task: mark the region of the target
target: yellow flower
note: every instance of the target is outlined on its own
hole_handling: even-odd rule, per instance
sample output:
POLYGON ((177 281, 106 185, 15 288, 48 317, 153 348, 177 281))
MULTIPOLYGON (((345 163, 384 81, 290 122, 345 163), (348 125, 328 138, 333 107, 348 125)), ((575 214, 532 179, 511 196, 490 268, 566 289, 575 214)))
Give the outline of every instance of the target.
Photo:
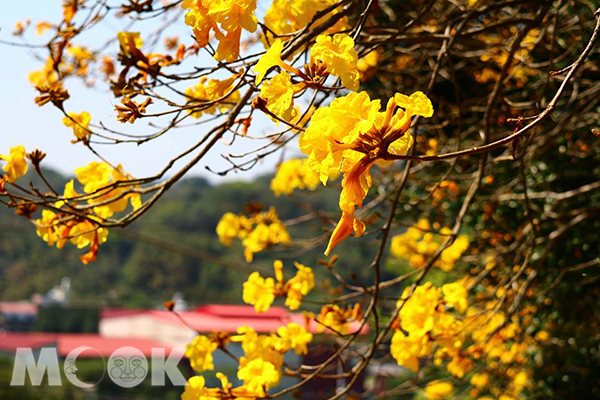
POLYGON ((254 32, 257 27, 257 20, 254 14, 256 7, 256 0, 183 0, 182 8, 189 10, 185 17, 185 23, 193 28, 199 46, 204 48, 208 43, 211 31, 219 41, 219 45, 214 57, 218 60, 231 62, 237 59, 239 55, 240 39, 242 29, 254 32))
POLYGON ((58 81, 58 75, 55 69, 55 62, 52 57, 48 57, 44 66, 43 69, 35 71, 29 72, 28 79, 33 86, 38 87, 42 87, 49 86, 50 84, 58 81))
POLYGON ((486 373, 475 373, 471 378, 470 383, 474 386, 480 389, 483 388, 488 385, 489 379, 489 375, 486 373))
POLYGON ((36 226, 36 231, 37 235, 47 242, 49 246, 53 246, 60 238, 57 231, 57 215, 53 212, 49 210, 45 209, 42 212, 42 218, 34 221, 34 223, 36 226))
POLYGON ((232 239, 236 237, 241 240, 244 247, 244 252, 247 262, 252 262, 254 253, 261 251, 272 245, 282 243, 288 243, 291 239, 284 224, 280 221, 275 208, 271 207, 268 211, 254 214, 252 217, 248 218, 242 215, 237 216, 227 212, 222 218, 217 227, 217 231, 220 241, 226 245, 231 245, 232 239))
POLYGON ((253 272, 248 278, 248 279, 243 285, 243 301, 248 304, 254 305, 256 312, 260 313, 265 312, 269 309, 275 298, 274 291, 275 284, 273 278, 262 278, 258 272, 253 272))
POLYGON ((307 158, 300 159, 290 159, 278 165, 276 174, 272 180, 270 187, 277 197, 282 194, 291 195, 295 189, 305 190, 303 189, 314 190, 320 184, 319 176, 309 168, 307 164, 308 160, 307 158))
POLYGON ((294 310, 298 309, 301 303, 303 296, 308 294, 313 289, 315 284, 314 279, 314 275, 312 269, 296 262, 294 264, 298 270, 295 276, 284 285, 284 291, 287 291, 287 296, 285 304, 289 307, 290 310, 294 310))
MULTIPOLYGON (((297 111, 294 108, 293 100, 294 92, 294 86, 292 83, 290 75, 284 71, 282 71, 262 86, 260 96, 262 99, 266 100, 266 108, 280 118, 289 121, 295 117, 297 111)), ((279 124, 279 120, 273 119, 278 126, 279 124)))
MULTIPOLYGON (((401 309, 399 316, 402 329, 410 333, 410 335, 422 336, 431 331, 435 324, 438 317, 436 311, 438 305, 440 301, 440 290, 434 287, 428 282, 423 285, 417 287, 401 309)), ((407 298, 410 292, 410 288, 406 288, 401 298, 407 298)), ((404 300, 399 300, 399 305, 404 300)))
POLYGON ((255 80, 255 85, 259 85, 262 80, 267 73, 270 69, 276 66, 283 67, 284 63, 281 58, 281 53, 283 49, 283 41, 280 39, 276 39, 268 50, 258 61, 253 69, 257 74, 255 80))
POLYGON ((120 47, 121 53, 126 56, 131 56, 134 51, 142 48, 143 42, 140 36, 140 32, 118 32, 117 37, 120 47))
POLYGON ((454 388, 452 384, 448 382, 442 382, 438 380, 434 380, 434 381, 429 382, 424 391, 427 399, 435 400, 439 400, 448 398, 452 396, 454 388))
POLYGON ((354 46, 354 40, 346 34, 337 34, 332 37, 331 36, 321 35, 317 37, 316 42, 311 49, 311 60, 319 60, 323 62, 326 67, 326 71, 333 75, 340 77, 344 86, 348 89, 354 91, 358 89, 359 83, 359 73, 357 69, 358 56, 354 46))
POLYGON ((390 349, 390 353, 400 366, 406 367, 414 372, 417 372, 419 368, 419 357, 424 357, 430 354, 432 346, 428 341, 426 336, 418 336, 411 334, 407 336, 400 330, 396 330, 392 338, 390 349))
MULTIPOLYGON (((264 17, 264 22, 267 27, 276 34, 283 35, 298 31, 306 26, 312 20, 316 13, 336 4, 337 0, 274 0, 264 17)), ((328 28, 326 32, 338 32, 349 28, 347 17, 341 17, 333 26, 328 28)), ((331 11, 325 16, 315 22, 313 26, 318 26, 325 20, 340 12, 337 8, 331 11)), ((265 32, 269 37, 271 33, 265 32)))
MULTIPOLYGON (((444 228, 440 229, 440 237, 429 231, 431 226, 427 220, 422 219, 404 233, 393 237, 391 241, 391 252, 394 256, 408 261, 410 266, 414 268, 421 268, 425 266, 427 261, 438 249, 441 244, 442 238, 452 233, 449 228, 444 228)), ((460 235, 452 245, 444 250, 434 265, 445 271, 451 271, 469 245, 469 238, 465 235, 460 235)))
POLYGON ((319 329, 323 329, 322 326, 323 326, 332 330, 336 333, 343 334, 348 334, 350 326, 349 327, 350 322, 357 321, 361 319, 361 311, 360 304, 358 302, 352 309, 344 309, 336 305, 327 305, 322 308, 318 318, 321 323, 319 329))
POLYGON ((86 140, 90 138, 91 133, 88 128, 91 117, 89 113, 85 111, 81 113, 68 113, 68 117, 64 117, 62 121, 64 125, 73 129, 73 132, 78 141, 86 140))
POLYGON ((290 348, 294 350, 297 355, 304 354, 308 353, 307 345, 312 341, 313 335, 300 325, 295 323, 289 323, 287 326, 278 328, 277 333, 284 342, 286 348, 290 348))
POLYGON ((298 271, 295 276, 286 282, 284 281, 283 272, 283 263, 279 260, 275 260, 274 266, 276 281, 271 278, 262 278, 258 272, 253 272, 248 279, 243 285, 243 300, 248 304, 254 305, 256 311, 260 313, 268 310, 275 297, 283 297, 287 296, 285 304, 292 310, 299 309, 303 296, 308 294, 314 286, 314 275, 312 269, 303 265, 298 263, 294 263, 298 271))
POLYGON ((26 160, 26 155, 25 146, 15 146, 10 149, 9 155, 0 155, 0 159, 5 161, 7 163, 2 167, 5 172, 4 178, 9 182, 13 183, 22 176, 26 174, 28 170, 28 164, 26 160))
POLYGON ((112 185, 118 182, 124 182, 134 179, 130 175, 125 173, 120 164, 115 168, 106 163, 92 162, 86 166, 76 169, 75 173, 78 180, 84 187, 84 191, 92 196, 87 200, 89 204, 106 203, 101 206, 94 207, 94 211, 96 215, 102 218, 109 218, 115 213, 124 211, 129 202, 135 211, 142 206, 140 194, 132 192, 125 194, 136 186, 132 185, 125 185, 112 188, 112 185))
POLYGON ((199 105, 189 110, 193 118, 200 118, 204 113, 213 114, 218 111, 222 113, 234 106, 240 98, 239 91, 234 90, 236 84, 235 82, 239 75, 234 75, 226 80, 211 79, 207 81, 206 77, 201 78, 198 84, 186 89, 185 94, 188 105, 199 105), (210 102, 217 102, 217 103, 210 105, 210 102), (204 106, 205 102, 208 105, 204 106))
POLYGON ((78 180, 84 187, 84 191, 87 193, 92 193, 105 186, 110 182, 112 173, 112 168, 108 163, 90 162, 87 166, 78 168, 74 171, 78 180))
POLYGON ((234 238, 242 237, 242 238, 246 236, 248 231, 252 229, 252 224, 244 215, 237 215, 228 212, 222 216, 217 226, 216 231, 219 238, 219 241, 225 245, 230 246, 234 238))
POLYGON ((217 349, 218 345, 207 337, 202 335, 197 335, 193 341, 186 346, 185 356, 189 359, 192 367, 196 372, 201 372, 214 369, 213 358, 212 353, 217 349))
POLYGON ((467 302, 468 295, 466 286, 466 282, 463 280, 443 285, 442 287, 442 291, 444 295, 444 299, 448 306, 455 308, 458 312, 464 313, 468 306, 468 300, 467 302))
POLYGON ((188 381, 185 386, 184 391, 181 396, 181 400, 217 400, 217 397, 211 395, 211 391, 205 387, 205 378, 202 376, 192 376, 188 381))
POLYGON ((317 174, 325 185, 332 170, 341 169, 344 174, 340 199, 341 218, 329 241, 325 254, 329 254, 333 248, 353 232, 357 238, 364 232, 365 226, 353 216, 356 207, 361 207, 371 185, 370 169, 377 161, 385 159, 389 155, 404 155, 412 145, 412 137, 409 130, 412 115, 431 116, 433 112, 430 100, 422 93, 417 91, 410 96, 397 94, 389 100, 385 112, 379 111, 381 105, 378 100, 372 101, 366 93, 360 92, 337 98, 329 106, 318 109, 312 118, 310 126, 301 136, 299 141, 300 149, 309 156, 308 166, 317 174))
POLYGON ((239 369, 237 375, 240 380, 244 381, 244 385, 249 389, 256 392, 261 396, 265 396, 268 389, 277 385, 280 379, 280 375, 273 364, 260 359, 254 359, 239 369))

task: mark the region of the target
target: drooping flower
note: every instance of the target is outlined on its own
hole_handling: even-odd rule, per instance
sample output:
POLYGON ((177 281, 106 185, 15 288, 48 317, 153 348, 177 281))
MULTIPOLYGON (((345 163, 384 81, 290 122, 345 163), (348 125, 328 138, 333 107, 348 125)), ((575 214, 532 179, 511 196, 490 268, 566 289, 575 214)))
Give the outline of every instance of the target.
POLYGON ((309 156, 308 166, 319 175, 321 180, 325 185, 332 170, 341 169, 344 175, 340 197, 341 218, 329 241, 325 254, 328 255, 334 247, 354 232, 356 238, 364 232, 365 225, 354 217, 354 210, 361 207, 371 185, 370 168, 377 162, 390 158, 394 155, 403 155, 407 153, 413 142, 410 130, 411 118, 417 115, 429 117, 433 114, 433 108, 429 99, 422 92, 415 92, 410 97, 398 93, 389 100, 385 112, 380 112, 380 103, 377 99, 372 101, 366 93, 362 92, 336 98, 329 106, 318 109, 312 117, 310 126, 302 134, 299 141, 300 149, 309 156))
POLYGON ((85 112, 77 113, 72 112, 68 113, 68 116, 64 117, 62 121, 66 127, 71 127, 75 136, 77 140, 73 142, 84 141, 88 140, 91 134, 90 130, 88 128, 91 118, 90 113, 83 111, 85 112))

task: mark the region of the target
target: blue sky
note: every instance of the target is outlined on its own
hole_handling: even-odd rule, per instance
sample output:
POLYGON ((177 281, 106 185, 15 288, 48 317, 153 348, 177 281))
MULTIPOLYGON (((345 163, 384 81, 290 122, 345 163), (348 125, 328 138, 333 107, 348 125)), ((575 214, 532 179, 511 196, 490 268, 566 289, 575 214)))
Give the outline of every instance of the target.
MULTIPOLYGON (((0 65, 0 76, 2 91, 0 98, 0 113, 3 123, 0 132, 0 153, 6 154, 11 146, 23 144, 29 152, 37 147, 48 154, 44 164, 65 173, 71 173, 76 168, 96 160, 95 156, 80 144, 71 145, 72 131, 63 125, 61 112, 51 105, 39 107, 32 101, 37 94, 27 80, 29 71, 41 68, 42 64, 29 49, 0 44, 2 57, 0 65)), ((116 146, 96 146, 102 155, 115 164, 122 163, 126 170, 139 178, 157 173, 175 155, 197 141, 206 132, 207 126, 199 126, 170 132, 159 140, 150 142, 139 147, 134 144, 124 144, 116 146)), ((107 92, 105 85, 87 89, 75 79, 69 79, 66 84, 72 97, 64 104, 67 111, 88 111, 92 116, 92 123, 102 122, 131 134, 144 134, 152 131, 144 122, 131 125, 120 125, 116 120, 114 110, 115 99, 107 92)), ((0 14, 0 41, 21 42, 12 35, 16 22, 30 17, 32 24, 24 38, 30 43, 43 43, 45 36, 39 37, 34 33, 33 25, 40 21, 59 21, 61 15, 60 0, 15 1, 0 14)), ((210 165, 218 170, 228 167, 228 163, 222 159, 221 154, 242 153, 260 146, 263 142, 237 139, 235 146, 228 147, 221 143, 189 174, 204 176, 213 181, 248 179, 274 169, 280 155, 274 155, 262 162, 249 172, 229 175, 223 178, 205 171, 205 166, 210 165)), ((123 21, 109 20, 81 38, 89 43, 103 43, 109 38, 114 37, 123 25, 123 21)), ((259 118, 253 125, 250 133, 254 135, 276 132, 276 128, 270 121, 259 118)), ((189 43, 189 30, 182 22, 174 33, 189 43)), ((212 59, 204 53, 193 62, 212 63, 212 59)), ((136 26, 144 35, 144 30, 152 26, 136 26)), ((76 40, 74 44, 85 44, 76 40)))

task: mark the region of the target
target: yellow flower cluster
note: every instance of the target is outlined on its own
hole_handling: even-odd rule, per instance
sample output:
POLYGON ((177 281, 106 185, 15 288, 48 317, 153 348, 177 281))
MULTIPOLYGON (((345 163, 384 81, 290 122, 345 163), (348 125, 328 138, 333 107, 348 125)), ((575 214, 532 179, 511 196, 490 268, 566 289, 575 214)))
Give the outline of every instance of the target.
POLYGON ((366 92, 360 92, 337 98, 328 106, 316 110, 306 131, 302 133, 299 141, 300 149, 309 157, 308 166, 319 175, 321 181, 324 185, 333 171, 343 171, 342 190, 339 204, 342 211, 342 216, 331 237, 325 254, 328 255, 335 246, 353 233, 358 237, 364 232, 366 225, 353 216, 355 209, 361 207, 371 185, 370 169, 376 162, 385 160, 388 155, 405 155, 412 145, 413 141, 410 131, 412 116, 432 117, 434 110, 429 99, 421 92, 416 92, 409 96, 398 93, 390 99, 384 112, 379 111, 381 107, 380 100, 371 100, 366 92))
MULTIPOLYGON (((264 24, 274 33, 280 35, 286 35, 297 31, 303 28, 312 20, 316 13, 334 5, 337 0, 274 0, 264 17, 264 24)), ((342 17, 331 27, 327 29, 326 33, 330 33, 342 31, 349 27, 347 17, 342 17)), ((326 19, 338 13, 336 8, 326 16, 316 21, 313 25, 317 26, 326 19)))
POLYGON ((189 359, 191 366, 194 370, 194 371, 201 372, 214 369, 213 358, 213 352, 218 348, 218 344, 207 337, 203 335, 199 335, 194 338, 194 340, 186 346, 185 356, 189 359))
POLYGON ((294 264, 297 270, 294 277, 286 281, 284 280, 283 271, 283 263, 279 260, 274 261, 275 280, 272 278, 264 278, 257 272, 253 272, 248 279, 243 285, 243 298, 244 302, 255 307, 256 312, 261 313, 268 310, 276 297, 286 297, 285 304, 292 310, 298 309, 301 304, 303 297, 309 293, 315 286, 314 275, 312 269, 296 262, 294 264))
POLYGON ((257 4, 257 0, 183 0, 182 7, 188 11, 185 17, 185 23, 193 28, 199 46, 204 48, 208 43, 212 31, 219 42, 214 58, 220 61, 234 61, 239 57, 240 41, 242 29, 252 32, 256 32, 257 24, 257 19, 254 14, 257 4))
POLYGON ((201 78, 198 84, 186 89, 185 94, 187 100, 188 106, 194 106, 190 111, 192 118, 200 118, 204 113, 213 114, 218 111, 222 113, 231 108, 240 99, 239 91, 235 90, 235 81, 240 75, 235 75, 225 80, 211 79, 207 81, 206 77, 201 78))
MULTIPOLYGON (((446 227, 439 230, 440 234, 436 234, 430 231, 431 227, 429 221, 425 219, 421 219, 413 226, 408 228, 406 232, 393 237, 391 241, 391 254, 398 258, 408 261, 409 265, 414 268, 421 268, 425 266, 429 258, 438 250, 445 235, 449 235, 452 231, 446 227)), ((466 250, 469 244, 468 236, 462 235, 457 237, 453 244, 444 250, 434 265, 445 271, 450 271, 454 269, 455 264, 466 250)))
POLYGON ((247 262, 252 262, 254 254, 276 244, 283 244, 288 243, 291 239, 284 224, 280 220, 274 207, 270 207, 269 211, 257 213, 249 217, 242 214, 237 215, 232 213, 225 213, 217 225, 216 231, 221 242, 226 246, 230 246, 234 238, 240 239, 245 249, 244 253, 247 262))
POLYGON ((90 215, 90 220, 71 217, 65 214, 56 213, 46 209, 42 211, 42 218, 34 221, 37 235, 47 242, 49 246, 55 246, 60 249, 69 241, 79 248, 90 247, 88 252, 79 257, 83 264, 88 264, 96 259, 99 245, 107 241, 108 230, 99 226, 97 223, 93 222, 95 218, 90 215))
POLYGON ((303 158, 301 159, 290 159, 278 165, 276 173, 270 184, 271 189, 275 194, 276 196, 280 196, 281 194, 290 195, 297 189, 304 190, 304 189, 313 190, 320 184, 319 176, 310 169, 307 164, 308 158, 303 158))
POLYGON ((4 175, 2 175, 2 180, 13 183, 22 176, 26 174, 28 170, 28 164, 26 160, 27 155, 24 146, 17 146, 11 147, 10 151, 8 155, 0 155, 0 159, 6 162, 3 167, 4 175))
POLYGON ((100 226, 100 221, 126 209, 129 202, 135 211, 141 207, 141 197, 139 193, 127 193, 136 186, 127 183, 132 177, 124 172, 121 166, 114 168, 106 163, 93 162, 84 167, 74 170, 78 181, 83 187, 85 194, 78 193, 75 189, 73 178, 66 184, 62 198, 54 203, 54 207, 67 211, 70 208, 76 206, 79 201, 85 201, 89 204, 94 205, 93 210, 87 217, 75 217, 67 213, 57 212, 46 210, 42 210, 42 218, 34 221, 38 235, 51 246, 55 246, 60 249, 68 241, 79 248, 90 246, 89 252, 79 257, 85 265, 96 259, 99 245, 107 241, 108 230, 100 226))
MULTIPOLYGON (((135 186, 127 182, 135 178, 125 172, 120 164, 115 169, 107 163, 92 162, 86 166, 78 168, 74 171, 77 179, 83 187, 87 200, 88 204, 98 204, 93 209, 95 214, 101 218, 109 218, 116 213, 123 212, 130 203, 134 211, 140 208, 142 204, 140 193, 130 192, 135 186)), ((67 198, 81 196, 73 191, 63 197, 67 198)))
POLYGON ((424 390, 425 395, 427 399, 434 400, 441 400, 451 398, 454 390, 453 386, 450 382, 446 382, 435 380, 428 383, 424 390))
MULTIPOLYGON (((461 322, 447 309, 452 308, 457 312, 464 312, 467 305, 467 292, 462 281, 445 285, 441 288, 436 288, 429 283, 416 287, 411 296, 411 288, 406 288, 397 306, 402 306, 399 314, 398 325, 392 339, 390 352, 399 364, 416 372, 419 367, 419 358, 432 356, 434 344, 438 345, 438 352, 457 356, 453 361, 459 359, 458 349, 462 346, 464 339, 461 330, 461 322), (406 303, 402 304, 407 297, 406 303)), ((465 369, 471 366, 465 364, 465 369)))
MULTIPOLYGON (((307 345, 313 340, 313 335, 303 327, 295 323, 290 323, 277 329, 276 334, 260 335, 252 328, 245 326, 238 328, 238 334, 226 339, 240 343, 245 354, 239 360, 237 378, 243 381, 243 385, 234 389, 226 377, 221 373, 217 373, 217 377, 221 380, 222 388, 206 388, 204 377, 200 376, 192 377, 188 382, 182 395, 182 400, 214 399, 231 398, 250 398, 265 397, 269 389, 278 385, 281 378, 284 354, 292 350, 298 355, 308 353, 307 345)), ((197 336, 188 347, 186 354, 195 370, 199 372, 214 369, 212 354, 219 344, 204 336, 197 336)))
POLYGON ((350 90, 357 90, 359 74, 357 67, 358 57, 354 47, 354 40, 346 34, 337 34, 333 36, 321 35, 317 37, 316 42, 311 49, 311 62, 306 68, 306 73, 300 71, 294 67, 282 60, 281 55, 284 43, 281 39, 276 39, 269 49, 259 60, 254 68, 256 75, 255 84, 259 85, 269 70, 274 67, 279 67, 282 71, 262 86, 259 98, 266 103, 266 108, 279 118, 289 121, 296 116, 293 101, 293 96, 308 86, 318 86, 322 84, 329 74, 340 77, 344 86, 350 90), (303 80, 298 83, 293 83, 291 74, 303 80))

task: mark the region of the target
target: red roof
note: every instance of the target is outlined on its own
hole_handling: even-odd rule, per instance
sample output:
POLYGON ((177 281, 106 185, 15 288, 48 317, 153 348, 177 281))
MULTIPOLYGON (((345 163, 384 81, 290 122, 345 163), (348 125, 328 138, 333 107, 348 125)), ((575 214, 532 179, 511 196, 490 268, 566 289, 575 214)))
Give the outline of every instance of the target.
POLYGON ((81 353, 78 357, 85 358, 96 358, 100 356, 107 358, 116 350, 125 347, 132 347, 140 351, 147 357, 151 356, 152 348, 164 348, 167 357, 172 348, 156 341, 144 339, 132 338, 108 338, 95 334, 50 333, 34 333, 6 332, 0 334, 0 351, 14 353, 17 348, 30 348, 35 349, 45 347, 57 347, 59 357, 65 357, 72 351, 81 346, 88 346, 98 351, 89 350, 81 353))
MULTIPOLYGON (((260 333, 273 333, 280 327, 294 322, 304 326, 305 322, 303 316, 298 313, 292 313, 281 307, 271 307, 266 313, 257 313, 252 306, 244 305, 227 305, 209 304, 197 307, 195 311, 184 311, 176 313, 182 318, 180 319, 176 314, 166 310, 132 310, 127 314, 127 310, 102 312, 102 318, 126 317, 136 315, 144 315, 161 322, 181 326, 185 326, 181 319, 197 331, 205 333, 216 331, 235 333, 240 326, 248 326, 260 333)), ((319 332, 321 327, 314 320, 309 327, 311 333, 319 332)), ((350 324, 351 330, 359 328, 358 321, 350 324)), ((368 326, 365 325, 362 330, 363 334, 368 332, 368 326)))
POLYGON ((13 302, 0 302, 0 313, 9 314, 22 314, 37 315, 38 311, 38 307, 33 303, 25 301, 13 302))

